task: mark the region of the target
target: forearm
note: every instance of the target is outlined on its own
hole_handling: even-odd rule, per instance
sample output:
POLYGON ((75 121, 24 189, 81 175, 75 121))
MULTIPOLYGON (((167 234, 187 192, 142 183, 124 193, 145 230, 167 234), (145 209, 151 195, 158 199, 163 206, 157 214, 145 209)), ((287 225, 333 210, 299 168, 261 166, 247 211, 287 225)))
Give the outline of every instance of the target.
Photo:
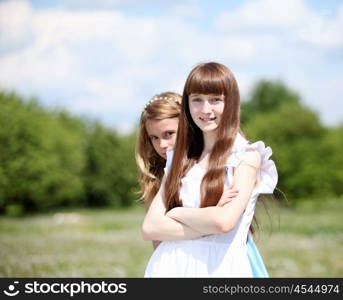
POLYGON ((244 190, 231 202, 222 207, 214 206, 202 208, 192 208, 180 207, 174 208, 167 213, 167 216, 179 222, 188 226, 193 229, 204 233, 205 234, 215 234, 228 232, 233 229, 243 212, 250 196, 251 192, 248 190, 244 190))
POLYGON ((171 218, 166 215, 166 209, 165 202, 163 197, 164 193, 165 176, 164 175, 160 189, 151 203, 148 208, 142 227, 143 239, 153 241, 184 240, 198 238, 205 234, 190 227, 171 218))
POLYGON ((193 208, 182 207, 174 208, 167 213, 167 216, 183 224, 188 226, 194 230, 201 232, 204 234, 213 234, 222 233, 221 228, 218 223, 218 214, 222 208, 220 207, 193 208))
POLYGON ((174 208, 167 213, 168 216, 198 231, 204 232, 206 234, 224 233, 233 229, 244 212, 249 200, 256 181, 256 171, 260 164, 260 157, 258 153, 251 153, 246 161, 244 161, 245 165, 241 165, 236 168, 233 181, 235 186, 239 191, 238 195, 230 202, 221 207, 216 206, 201 208, 190 208, 180 207, 174 208))
POLYGON ((143 238, 146 240, 170 241, 177 240, 182 240, 193 239, 201 237, 206 234, 194 229, 185 224, 183 224, 167 216, 159 216, 161 217, 156 217, 152 219, 151 218, 144 221, 142 230, 143 232, 143 238))

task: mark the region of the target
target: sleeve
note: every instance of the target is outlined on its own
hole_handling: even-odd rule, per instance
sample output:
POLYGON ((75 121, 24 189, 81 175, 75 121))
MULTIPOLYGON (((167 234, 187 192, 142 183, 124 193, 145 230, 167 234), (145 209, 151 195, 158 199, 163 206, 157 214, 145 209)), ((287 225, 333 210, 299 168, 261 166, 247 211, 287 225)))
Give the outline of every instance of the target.
POLYGON ((276 167, 274 161, 270 159, 272 154, 272 150, 270 147, 266 147, 263 141, 259 141, 252 144, 247 144, 242 147, 235 150, 231 155, 227 163, 227 167, 236 167, 240 164, 244 157, 247 151, 257 151, 261 156, 261 165, 259 170, 258 186, 254 189, 254 193, 263 194, 272 194, 276 186, 278 179, 278 175, 276 167))
POLYGON ((167 150, 166 155, 167 155, 166 164, 164 170, 165 175, 169 170, 172 164, 173 156, 174 151, 172 150, 167 150))

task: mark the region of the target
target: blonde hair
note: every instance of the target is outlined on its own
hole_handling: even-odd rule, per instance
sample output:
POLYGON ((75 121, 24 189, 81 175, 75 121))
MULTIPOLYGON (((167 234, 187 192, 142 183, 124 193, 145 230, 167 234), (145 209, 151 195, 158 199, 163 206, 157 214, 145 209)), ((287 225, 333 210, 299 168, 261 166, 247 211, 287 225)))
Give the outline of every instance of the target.
POLYGON ((136 163, 137 163, 141 197, 139 198, 144 200, 146 207, 148 207, 158 191, 160 186, 163 175, 163 170, 165 166, 166 160, 159 155, 155 150, 153 146, 146 130, 146 122, 149 120, 161 120, 171 118, 178 118, 181 111, 181 95, 171 92, 165 92, 156 95, 146 104, 140 118, 137 135, 135 154, 136 163))

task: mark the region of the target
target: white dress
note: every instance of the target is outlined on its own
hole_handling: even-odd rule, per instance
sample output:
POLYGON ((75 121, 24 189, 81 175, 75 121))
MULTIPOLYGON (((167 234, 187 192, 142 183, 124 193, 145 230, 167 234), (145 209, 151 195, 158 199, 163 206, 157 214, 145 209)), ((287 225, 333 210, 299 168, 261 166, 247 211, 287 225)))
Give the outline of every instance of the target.
MULTIPOLYGON (((168 241, 161 242, 152 255, 146 268, 144 277, 253 277, 247 254, 247 249, 246 244, 248 231, 253 218, 257 198, 260 193, 264 194, 273 193, 275 187, 277 182, 277 171, 274 162, 269 159, 272 153, 271 148, 265 146, 262 141, 251 144, 243 137, 239 133, 235 140, 232 152, 226 164, 226 174, 225 185, 229 185, 232 181, 233 177, 233 168, 239 165, 247 150, 255 150, 259 152, 261 156, 261 163, 259 181, 258 185, 253 191, 246 208, 244 212, 233 229, 227 233, 209 235, 205 237, 190 240, 168 241)), ((196 165, 194 165, 182 180, 182 186, 180 190, 180 198, 184 207, 200 207, 200 184, 206 170, 196 165)), ((168 151, 165 172, 170 168, 172 159, 173 151, 168 151)))

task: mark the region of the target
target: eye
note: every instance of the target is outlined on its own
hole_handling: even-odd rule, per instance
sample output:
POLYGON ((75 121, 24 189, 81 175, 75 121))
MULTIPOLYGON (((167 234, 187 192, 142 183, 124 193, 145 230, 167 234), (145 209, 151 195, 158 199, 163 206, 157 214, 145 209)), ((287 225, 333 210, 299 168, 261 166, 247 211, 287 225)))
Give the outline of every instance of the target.
POLYGON ((200 102, 201 100, 202 99, 197 97, 195 98, 191 98, 191 101, 194 102, 200 102))
POLYGON ((150 136, 150 140, 153 141, 157 140, 158 138, 155 136, 150 136))
POLYGON ((211 101, 216 102, 221 102, 223 99, 219 97, 215 97, 211 99, 213 100, 211 101))
POLYGON ((165 137, 167 138, 171 138, 174 133, 175 135, 175 132, 173 131, 168 131, 167 133, 166 131, 165 137))

